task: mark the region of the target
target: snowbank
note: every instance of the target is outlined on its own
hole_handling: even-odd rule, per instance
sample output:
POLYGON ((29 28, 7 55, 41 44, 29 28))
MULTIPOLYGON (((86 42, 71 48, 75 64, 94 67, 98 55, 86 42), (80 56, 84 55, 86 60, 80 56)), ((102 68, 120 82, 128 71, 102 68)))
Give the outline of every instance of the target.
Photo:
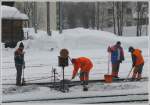
POLYGON ((17 8, 8 6, 1 6, 2 14, 2 19, 24 19, 22 20, 28 19, 28 16, 27 15, 20 12, 17 8))
MULTIPOLYGON (((35 34, 33 29, 30 29, 28 30, 29 34, 29 40, 24 41, 27 45, 26 47, 31 49, 50 50, 51 48, 58 49, 64 48, 73 49, 98 49, 105 48, 105 49, 110 45, 114 45, 117 41, 121 41, 122 45, 125 48, 129 48, 127 47, 132 46, 140 48, 148 48, 148 38, 147 36, 137 37, 120 37, 112 33, 98 30, 93 30, 81 28, 76 28, 74 29, 70 29, 64 30, 62 34, 60 34, 56 31, 54 31, 52 32, 52 36, 48 36, 46 32, 42 31, 38 31, 38 32, 39 33, 35 34)), ((27 31, 26 29, 25 31, 27 31)))

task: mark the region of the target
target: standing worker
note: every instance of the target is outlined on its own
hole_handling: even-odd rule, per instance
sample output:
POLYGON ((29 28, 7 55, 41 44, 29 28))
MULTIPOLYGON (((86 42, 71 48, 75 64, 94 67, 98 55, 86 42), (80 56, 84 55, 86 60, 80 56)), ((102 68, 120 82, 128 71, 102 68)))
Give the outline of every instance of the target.
POLYGON ((118 75, 120 64, 120 62, 121 64, 124 59, 124 52, 122 46, 121 48, 121 43, 122 42, 118 41, 117 42, 114 46, 110 47, 108 47, 108 52, 111 53, 111 57, 112 69, 112 77, 115 78, 119 78, 118 75))
POLYGON ((14 56, 15 66, 17 71, 16 80, 16 84, 17 86, 21 86, 22 84, 21 83, 22 69, 26 68, 25 67, 24 55, 23 48, 24 50, 24 46, 22 42, 21 42, 18 49, 15 51, 14 56))
POLYGON ((133 71, 132 80, 140 80, 142 76, 140 75, 142 75, 142 71, 144 64, 144 59, 142 55, 142 51, 139 49, 135 49, 131 46, 129 47, 129 51, 131 54, 132 60, 133 64, 132 62, 132 67, 134 67, 133 71))
POLYGON ((74 67, 73 74, 72 75, 72 79, 74 79, 79 69, 80 69, 80 78, 81 84, 86 85, 88 85, 89 75, 89 73, 93 66, 93 64, 90 59, 89 59, 85 57, 78 57, 80 58, 75 58, 71 60, 74 67))

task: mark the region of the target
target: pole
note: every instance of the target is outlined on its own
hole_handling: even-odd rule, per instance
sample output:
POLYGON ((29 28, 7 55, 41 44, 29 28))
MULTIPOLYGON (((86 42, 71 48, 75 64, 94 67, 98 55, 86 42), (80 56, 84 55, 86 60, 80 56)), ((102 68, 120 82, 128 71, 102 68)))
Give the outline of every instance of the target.
POLYGON ((110 72, 109 63, 110 65, 110 52, 108 52, 108 76, 110 72))
POLYGON ((99 30, 100 26, 100 13, 99 15, 100 9, 100 4, 101 3, 97 2, 97 16, 98 14, 97 19, 97 30, 99 30))
POLYGON ((68 57, 72 64, 72 60, 68 55, 68 57))
POLYGON ((63 89, 63 92, 65 92, 64 85, 64 66, 62 67, 63 71, 63 82, 62 80, 63 84, 63 88, 62 86, 63 89))
POLYGON ((53 69, 54 75, 54 90, 56 87, 56 79, 55 75, 56 73, 56 69, 55 68, 53 69))
POLYGON ((98 28, 97 27, 97 2, 95 2, 94 7, 95 10, 94 11, 95 15, 94 13, 95 17, 95 22, 94 20, 95 24, 94 25, 94 29, 98 28))
POLYGON ((125 80, 123 81, 127 81, 127 80, 131 73, 134 68, 135 67, 132 67, 125 80))

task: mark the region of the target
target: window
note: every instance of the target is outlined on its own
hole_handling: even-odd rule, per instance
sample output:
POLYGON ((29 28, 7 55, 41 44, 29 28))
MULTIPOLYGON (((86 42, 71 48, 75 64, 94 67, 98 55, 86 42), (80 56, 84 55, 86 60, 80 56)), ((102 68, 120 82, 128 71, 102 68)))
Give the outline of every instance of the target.
POLYGON ((108 9, 108 15, 112 15, 113 13, 113 9, 108 9))

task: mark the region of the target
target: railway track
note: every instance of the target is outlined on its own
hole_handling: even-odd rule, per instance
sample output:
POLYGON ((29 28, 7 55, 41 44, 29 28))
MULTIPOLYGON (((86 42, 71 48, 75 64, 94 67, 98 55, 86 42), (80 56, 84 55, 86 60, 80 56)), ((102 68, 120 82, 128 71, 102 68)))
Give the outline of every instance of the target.
POLYGON ((111 95, 106 95, 94 96, 90 96, 74 97, 69 97, 53 98, 37 99, 20 100, 16 100, 2 101, 2 103, 20 103, 24 102, 22 103, 27 102, 43 102, 58 103, 78 103, 91 104, 106 103, 120 103, 135 102, 148 102, 148 93, 138 93, 136 94, 127 94, 111 95), (86 101, 89 100, 91 101, 86 101))
MULTIPOLYGON (((28 82, 30 83, 26 83, 26 85, 49 85, 50 86, 54 84, 54 83, 55 82, 30 82, 32 83, 28 82)), ((112 81, 114 82, 113 83, 127 82, 135 82, 135 81, 131 81, 131 78, 125 79, 127 78, 120 78, 112 81)), ((81 82, 79 81, 69 81, 71 82, 67 84, 69 84, 69 86, 80 85, 81 82)), ((101 83, 105 83, 105 80, 103 79, 99 80, 89 80, 89 83, 95 83, 100 82, 101 83)), ((148 81, 148 77, 144 77, 139 81, 137 81, 138 83, 139 82, 144 81, 148 81)), ((7 83, 9 84, 6 83, 1 85, 16 85, 14 83, 10 84, 12 83, 7 83)), ((58 81, 56 83, 55 81, 56 86, 57 86, 61 83, 58 81)))
POLYGON ((128 100, 116 101, 112 101, 108 102, 110 101, 106 102, 99 102, 85 103, 86 104, 96 104, 109 103, 148 103, 149 100, 147 99, 138 100, 134 99, 135 100, 128 100))

